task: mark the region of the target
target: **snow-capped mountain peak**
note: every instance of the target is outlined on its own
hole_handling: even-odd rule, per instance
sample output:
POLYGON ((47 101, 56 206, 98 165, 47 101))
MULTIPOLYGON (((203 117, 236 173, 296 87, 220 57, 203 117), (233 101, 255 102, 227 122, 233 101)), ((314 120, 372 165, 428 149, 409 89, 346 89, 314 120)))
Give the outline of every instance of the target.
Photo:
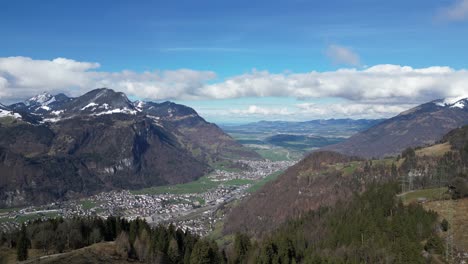
POLYGON ((49 93, 45 92, 42 93, 37 95, 31 98, 26 101, 26 105, 47 105, 55 101, 55 97, 49 93))
POLYGON ((138 101, 133 102, 133 104, 136 110, 139 110, 137 111, 141 112, 146 104, 146 102, 140 100, 136 100, 138 101))
POLYGON ((453 100, 447 99, 442 99, 434 101, 432 102, 436 105, 441 107, 456 108, 464 109, 467 108, 468 110, 468 98, 464 98, 462 99, 453 100))
POLYGON ((463 99, 459 100, 451 105, 449 106, 452 108, 462 108, 460 109, 468 108, 468 98, 463 99))

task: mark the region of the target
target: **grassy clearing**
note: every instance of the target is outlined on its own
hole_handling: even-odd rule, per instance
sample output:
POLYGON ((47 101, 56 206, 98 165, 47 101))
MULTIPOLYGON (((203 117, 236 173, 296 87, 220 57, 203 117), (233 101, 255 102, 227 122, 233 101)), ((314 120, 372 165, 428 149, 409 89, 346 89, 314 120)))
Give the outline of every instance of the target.
MULTIPOLYGON (((226 181, 213 181, 208 177, 209 175, 204 176, 197 180, 192 182, 181 184, 165 186, 159 186, 147 188, 131 191, 131 193, 137 195, 146 194, 150 195, 157 194, 189 194, 202 193, 217 187, 221 184, 225 186, 239 186, 243 185, 252 184, 251 189, 254 191, 262 186, 267 182, 276 178, 281 172, 277 172, 270 175, 263 179, 257 181, 248 179, 234 179, 226 181)), ((90 201, 84 200, 82 203, 83 207, 92 208, 97 206, 90 201)))
MULTIPOLYGON (((0 263, 17 263, 17 256, 16 249, 14 248, 9 248, 5 246, 1 247, 0 248, 0 263), (1 262, 2 258, 4 262, 1 262)), ((37 258, 43 255, 43 254, 42 250, 34 249, 29 249, 28 252, 29 260, 32 259, 37 258)))
POLYGON ((223 185, 228 186, 239 186, 243 185, 252 184, 256 181, 253 180, 245 179, 234 179, 227 181, 223 182, 223 185))
POLYGON ((433 145, 433 146, 428 147, 417 150, 416 149, 416 154, 419 156, 431 156, 438 157, 443 156, 443 155, 451 150, 451 146, 447 141, 446 143, 433 145))
POLYGON ((287 150, 278 148, 275 148, 271 149, 254 149, 257 153, 261 155, 264 159, 267 159, 271 161, 286 161, 291 159, 289 152, 287 150))
POLYGON ((271 181, 275 180, 280 175, 284 172, 283 171, 279 171, 272 174, 271 174, 257 182, 252 185, 252 186, 246 191, 252 193, 257 191, 258 190, 268 182, 271 181))
POLYGON ((8 213, 13 211, 17 211, 21 209, 22 208, 1 208, 0 210, 0 214, 4 213, 8 213))
POLYGON ((229 161, 219 161, 221 162, 217 162, 212 165, 213 168, 216 169, 224 171, 233 172, 238 172, 242 171, 238 168, 233 168, 231 162, 229 161))
POLYGON ((223 235, 224 223, 223 221, 216 222, 214 230, 208 235, 209 238, 213 240, 221 247, 223 247, 233 243, 234 241, 235 236, 233 234, 227 235, 223 235))
POLYGON ((52 264, 65 263, 69 264, 88 263, 113 263, 117 264, 124 263, 135 263, 135 261, 131 261, 124 258, 119 257, 116 250, 115 242, 103 242, 94 244, 87 247, 75 250, 47 258, 42 259, 33 263, 41 263, 52 264))
POLYGON ((350 175, 355 172, 355 171, 358 167, 360 164, 361 163, 357 161, 353 161, 355 162, 352 162, 345 164, 343 168, 342 168, 344 175, 350 175))
POLYGON ((16 218, 0 217, 0 223, 12 222, 21 223, 19 224, 23 223, 44 217, 49 218, 55 218, 59 216, 59 214, 54 212, 48 212, 50 213, 34 214, 21 215, 16 218))
POLYGON ((193 197, 194 202, 195 201, 197 201, 201 204, 199 205, 203 205, 207 202, 202 198, 200 197, 193 197))
POLYGON ((19 223, 23 223, 29 221, 30 221, 44 217, 49 218, 55 218, 59 216, 59 214, 54 212, 48 212, 50 213, 34 214, 22 215, 15 219, 15 221, 19 223))
POLYGON ((405 204, 409 204, 413 202, 417 202, 418 198, 425 198, 429 201, 442 200, 450 198, 449 193, 448 195, 448 190, 445 186, 440 188, 436 188, 428 189, 417 190, 405 193, 400 195, 400 196, 402 200, 405 204))
POLYGON ((83 209, 85 210, 89 210, 96 207, 97 205, 97 203, 93 201, 89 200, 82 200, 81 203, 83 209))
POLYGON ((152 187, 134 191, 131 191, 132 194, 163 194, 167 193, 174 194, 180 194, 201 193, 205 192, 210 189, 215 188, 221 183, 219 182, 214 182, 209 179, 208 176, 204 176, 195 181, 183 184, 172 185, 166 186, 162 186, 152 187))
POLYGON ((395 159, 391 158, 386 158, 384 159, 372 160, 373 165, 380 165, 391 166, 395 161, 395 159))
POLYGON ((436 212, 440 215, 440 220, 445 219, 449 220, 449 225, 453 227, 452 232, 454 235, 454 244, 459 248, 468 251, 468 198, 464 198, 466 199, 454 200, 433 201, 423 204, 424 208, 428 210, 432 210, 436 212), (451 224, 450 219, 452 219, 451 224))

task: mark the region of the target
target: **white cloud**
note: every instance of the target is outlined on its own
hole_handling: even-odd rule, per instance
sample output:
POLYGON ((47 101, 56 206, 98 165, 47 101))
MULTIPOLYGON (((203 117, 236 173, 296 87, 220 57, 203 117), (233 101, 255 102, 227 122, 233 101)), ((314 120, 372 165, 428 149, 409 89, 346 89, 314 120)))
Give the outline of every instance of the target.
POLYGON ((326 54, 334 63, 347 65, 358 66, 360 65, 360 59, 359 55, 350 49, 350 48, 338 45, 333 44, 328 46, 326 52, 326 54))
POLYGON ((51 60, 36 60, 26 57, 9 57, 0 59, 0 99, 9 101, 26 98, 43 91, 56 92, 65 92, 72 95, 78 95, 95 88, 102 87, 107 87, 143 98, 158 99, 191 99, 198 97, 195 92, 204 86, 207 81, 216 77, 215 72, 184 69, 169 71, 160 71, 137 73, 132 71, 110 72, 95 71, 101 66, 97 63, 83 62, 62 58, 58 58, 51 60))
POLYGON ((170 48, 164 48, 160 50, 163 52, 247 52, 250 50, 239 48, 219 47, 174 47, 170 48))
POLYGON ((278 120, 303 121, 317 119, 344 118, 353 118, 351 119, 366 118, 372 119, 379 118, 386 118, 394 116, 417 105, 414 104, 400 104, 396 105, 382 104, 372 104, 356 103, 345 101, 344 102, 316 103, 301 103, 284 107, 273 107, 266 105, 252 105, 242 108, 233 108, 229 109, 215 108, 202 109, 201 114, 207 118, 224 121, 229 120, 245 121, 266 120, 278 120))
POLYGON ((468 18, 468 0, 458 0, 450 6, 442 9, 440 11, 438 14, 438 18, 443 20, 450 21, 460 21, 467 20, 468 18))
POLYGON ((335 117, 342 118, 369 118, 390 117, 398 114, 415 106, 414 104, 400 104, 396 105, 378 104, 368 104, 352 103, 346 102, 348 103, 337 103, 324 105, 322 104, 312 104, 308 103, 298 104, 297 107, 300 110, 295 114, 302 116, 308 116, 312 118, 331 118, 335 117))
POLYGON ((114 73, 98 73, 95 77, 96 82, 95 87, 107 87, 115 89, 137 97, 156 100, 173 99, 183 99, 185 100, 198 99, 199 95, 198 91, 205 85, 207 81, 214 79, 217 75, 213 72, 207 71, 198 71, 187 69, 169 71, 159 71, 139 73, 131 71, 126 71, 114 73))
POLYGON ((73 88, 92 85, 91 79, 86 71, 100 67, 98 63, 80 62, 63 58, 57 58, 53 60, 35 60, 25 57, 9 57, 7 58, 0 58, 0 97, 5 98, 15 97, 19 98, 25 95, 31 95, 35 94, 39 91, 59 91, 68 88, 73 88))
POLYGON ((408 66, 390 65, 377 65, 364 70, 350 69, 344 69, 328 72, 318 72, 283 74, 274 74, 264 71, 257 71, 229 78, 222 82, 204 86, 199 92, 200 96, 207 98, 215 98, 219 99, 249 97, 265 97, 269 96, 290 97, 302 99, 326 97, 335 97, 362 102, 424 102, 438 98, 464 96, 468 96, 468 70, 457 70, 447 67, 433 67, 417 69, 408 66))
POLYGON ((232 113, 230 114, 247 115, 261 116, 260 115, 266 116, 279 115, 281 116, 293 114, 285 107, 281 108, 279 108, 263 107, 255 105, 251 105, 246 109, 232 109, 228 112, 232 113))
POLYGON ((301 99, 331 97, 344 99, 347 103, 342 105, 336 104, 330 107, 321 105, 298 105, 297 109, 285 108, 271 108, 253 105, 246 109, 234 109, 234 113, 249 115, 286 115, 303 114, 355 116, 394 114, 406 109, 410 105, 429 101, 438 98, 468 97, 468 71, 437 66, 424 68, 415 68, 397 65, 377 65, 364 69, 347 68, 326 72, 288 73, 271 73, 267 71, 254 71, 215 82, 216 74, 210 71, 199 71, 184 69, 168 71, 136 72, 132 71, 110 72, 98 71, 100 64, 90 62, 83 62, 62 58, 51 60, 36 60, 25 57, 0 58, 0 101, 5 103, 27 98, 43 91, 56 92, 65 92, 72 95, 77 95, 98 87, 108 87, 142 99, 161 100, 172 100, 223 99, 253 97, 285 97, 301 99))

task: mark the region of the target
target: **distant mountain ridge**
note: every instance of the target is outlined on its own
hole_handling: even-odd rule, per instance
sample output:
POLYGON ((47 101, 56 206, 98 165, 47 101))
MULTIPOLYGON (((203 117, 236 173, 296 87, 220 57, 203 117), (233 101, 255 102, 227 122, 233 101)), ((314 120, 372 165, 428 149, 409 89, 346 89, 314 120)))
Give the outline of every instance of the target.
POLYGON ((320 136, 333 136, 335 137, 340 136, 347 137, 373 126, 383 121, 385 119, 356 119, 358 120, 350 119, 316 119, 318 120, 302 121, 298 122, 290 121, 262 121, 239 125, 223 125, 222 127, 226 132, 246 131, 270 133, 293 134, 312 134, 320 136))
POLYGON ((441 139, 441 137, 451 130, 462 126, 468 124, 468 99, 464 98, 453 103, 447 103, 442 99, 432 101, 418 106, 401 113, 394 117, 386 120, 362 132, 356 134, 345 141, 337 144, 325 147, 324 149, 335 151, 349 155, 354 155, 368 158, 373 157, 381 157, 398 154, 407 147, 412 147, 428 145, 432 144, 441 139))
POLYGON ((0 173, 2 177, 0 184, 0 206, 18 206, 33 203, 40 203, 92 194, 100 191, 118 188, 141 188, 155 185, 174 184, 195 180, 211 170, 211 165, 219 161, 234 158, 244 158, 261 159, 258 154, 245 148, 230 137, 214 124, 208 123, 191 108, 169 102, 160 103, 148 102, 131 102, 126 95, 106 88, 93 90, 79 97, 72 98, 62 95, 41 94, 21 103, 0 107, 0 173))

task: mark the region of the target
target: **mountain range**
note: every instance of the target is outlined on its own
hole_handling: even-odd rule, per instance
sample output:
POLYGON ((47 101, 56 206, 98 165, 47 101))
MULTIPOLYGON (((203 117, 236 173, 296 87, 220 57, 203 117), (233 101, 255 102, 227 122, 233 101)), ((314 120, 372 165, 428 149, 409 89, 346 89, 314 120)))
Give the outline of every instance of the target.
POLYGON ((0 192, 0 206, 19 206, 32 203, 36 204, 88 195, 101 191, 123 188, 132 189, 158 185, 182 183, 194 180, 209 172, 216 162, 237 158, 261 159, 258 154, 243 147, 214 124, 207 122, 191 108, 170 102, 159 103, 138 101, 134 102, 130 101, 125 94, 105 88, 93 90, 79 97, 71 98, 63 94, 54 95, 43 93, 23 102, 13 104, 8 106, 0 105, 0 192))
POLYGON ((324 147, 324 150, 336 151, 347 155, 365 157, 365 158, 390 156, 398 154, 408 147, 413 147, 429 145, 439 141, 445 134, 454 129, 462 126, 468 124, 468 98, 464 98, 453 103, 447 103, 442 99, 429 102, 418 106, 401 113, 394 117, 386 120, 352 136, 348 139, 337 144, 324 147))
POLYGON ((358 120, 348 119, 321 119, 298 122, 290 121, 261 121, 252 123, 237 125, 221 125, 222 128, 229 133, 247 132, 252 133, 283 134, 303 134, 332 137, 348 137, 356 133, 367 129, 383 121, 385 119, 356 119, 358 120))

